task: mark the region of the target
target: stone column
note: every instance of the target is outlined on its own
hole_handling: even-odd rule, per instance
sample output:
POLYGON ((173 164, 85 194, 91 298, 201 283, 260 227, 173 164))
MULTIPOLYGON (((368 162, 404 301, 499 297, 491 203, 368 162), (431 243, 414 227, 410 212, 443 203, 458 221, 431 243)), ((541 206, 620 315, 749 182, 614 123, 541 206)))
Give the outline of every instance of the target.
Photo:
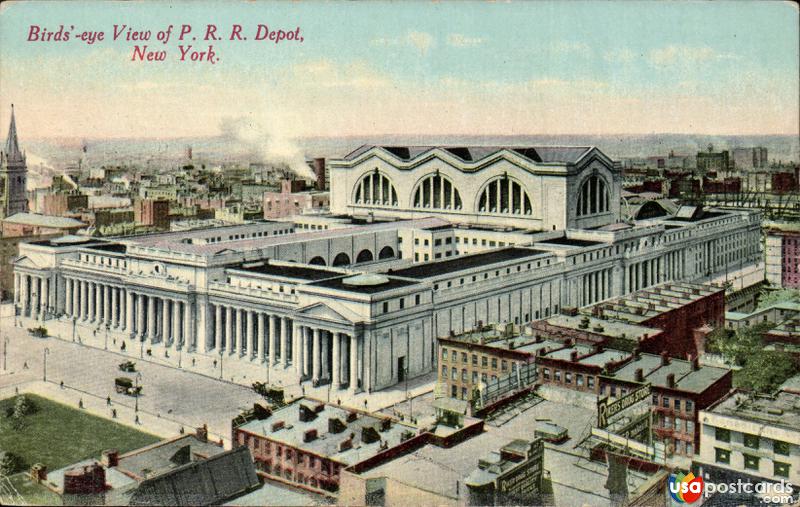
POLYGON ((41 320, 45 320, 45 319, 51 310, 51 301, 50 294, 51 290, 50 285, 50 280, 49 275, 48 277, 44 277, 42 283, 43 287, 42 292, 42 299, 43 301, 41 314, 42 316, 41 320))
POLYGON ((320 328, 313 328, 312 365, 312 380, 317 382, 320 378, 320 354, 321 350, 320 337, 320 328))
POLYGON ((289 320, 286 316, 281 318, 280 341, 280 358, 281 366, 285 369, 288 365, 288 336, 289 320))
POLYGON ((161 340, 165 346, 168 344, 170 335, 170 300, 163 298, 159 298, 156 304, 156 310, 157 320, 160 324, 161 340))
POLYGON ((295 322, 293 322, 292 333, 292 343, 291 364, 297 372, 299 359, 300 335, 300 326, 295 322))
POLYGON ((246 327, 247 349, 246 353, 248 358, 252 359, 254 356, 254 335, 255 313, 249 310, 245 310, 246 322, 246 327))
POLYGON ((351 392, 353 393, 357 390, 358 384, 358 361, 357 350, 358 352, 357 334, 350 335, 350 341, 349 350, 350 354, 349 387, 351 392))
POLYGON ((266 328, 267 324, 266 320, 267 316, 263 313, 259 313, 258 316, 258 338, 257 336, 259 357, 261 362, 265 362, 267 360, 266 353, 267 346, 266 339, 266 328))
POLYGON ((102 295, 101 293, 102 289, 100 283, 94 283, 93 286, 93 290, 94 312, 92 321, 99 323, 101 319, 102 307, 102 295))
POLYGON ((102 311, 102 322, 106 324, 111 324, 111 286, 104 284, 102 287, 103 292, 102 311))
POLYGON ((277 364, 277 335, 276 331, 278 319, 276 315, 270 315, 269 340, 269 356, 270 364, 277 364))
POLYGON ((151 344, 154 343, 156 334, 156 299, 152 296, 148 296, 148 312, 147 316, 148 322, 148 327, 147 334, 151 344))
POLYGON ((337 332, 332 332, 332 358, 331 381, 333 389, 339 389, 340 385, 340 342, 341 334, 337 332))
POLYGON ((133 311, 134 301, 133 303, 134 294, 130 290, 126 290, 126 294, 125 313, 125 330, 129 333, 133 332, 134 328, 134 309, 133 311))
POLYGON ((27 310, 28 278, 27 275, 21 275, 20 302, 19 307, 20 305, 20 312, 24 317, 27 310))
POLYGON ((214 344, 214 348, 220 351, 224 350, 222 347, 223 330, 222 321, 222 306, 218 304, 215 305, 215 323, 214 344))
POLYGON ((20 289, 21 285, 21 275, 18 273, 14 273, 14 303, 19 304, 21 297, 20 289))
POLYGON ((308 336, 309 328, 303 325, 302 330, 302 342, 303 340, 302 348, 301 371, 301 376, 307 376, 309 373, 310 349, 310 337, 308 336))
POLYGON ((321 343, 320 352, 321 377, 330 380, 330 364, 328 354, 330 347, 329 340, 330 342, 331 332, 324 330, 320 330, 320 345, 321 343))
MULTIPOLYGON (((65 278, 65 313, 68 317, 72 315, 72 280, 68 278, 65 278)), ((18 282, 16 274, 15 277, 15 293, 14 297, 17 297, 18 282)))
POLYGON ((115 287, 111 288, 110 317, 110 324, 112 328, 116 328, 118 326, 119 318, 119 289, 115 287))
POLYGON ((191 350, 196 349, 195 325, 191 302, 187 301, 182 303, 183 307, 183 335, 181 345, 183 350, 191 350))
POLYGON ((171 300, 172 310, 172 346, 177 350, 182 342, 181 329, 181 302, 177 300, 171 300))
POLYGON ((235 349, 233 342, 232 344, 233 338, 233 309, 229 306, 225 306, 225 318, 226 316, 225 325, 225 341, 224 350, 231 354, 235 349))
POLYGON ((344 333, 340 333, 341 344, 340 361, 341 367, 340 382, 343 384, 349 384, 349 375, 350 343, 349 336, 344 333))
POLYGON ((136 332, 138 337, 143 340, 146 333, 145 324, 145 316, 146 312, 145 303, 145 296, 142 294, 137 294, 137 323, 136 332))
POLYGON ((244 346, 243 339, 242 327, 243 321, 243 316, 244 310, 238 308, 235 312, 236 320, 236 341, 237 347, 234 352, 238 351, 239 356, 243 355, 243 350, 244 346))

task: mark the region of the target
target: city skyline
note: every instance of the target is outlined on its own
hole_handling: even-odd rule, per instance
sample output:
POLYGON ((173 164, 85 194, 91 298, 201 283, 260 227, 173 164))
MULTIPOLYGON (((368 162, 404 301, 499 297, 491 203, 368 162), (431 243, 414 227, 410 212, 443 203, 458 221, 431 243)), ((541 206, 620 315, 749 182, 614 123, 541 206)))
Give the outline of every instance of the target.
POLYGON ((781 2, 653 3, 546 2, 499 4, 404 4, 224 4, 207 2, 175 15, 172 4, 54 4, 44 11, 26 3, 4 4, 0 25, 0 124, 8 125, 11 103, 24 112, 26 138, 76 137, 103 138, 172 138, 221 135, 231 130, 247 130, 245 137, 282 137, 388 135, 648 134, 669 132, 703 135, 794 135, 798 133, 798 37, 796 5, 781 2), (177 62, 177 41, 169 42, 166 62, 130 62, 134 42, 26 42, 31 24, 55 31, 61 24, 81 30, 102 30, 110 37, 115 23, 155 32, 169 25, 191 24, 199 33, 207 23, 216 24, 226 39, 215 43, 217 64, 177 62), (233 23, 252 35, 259 23, 288 29, 300 26, 304 43, 228 42, 227 38, 233 23))

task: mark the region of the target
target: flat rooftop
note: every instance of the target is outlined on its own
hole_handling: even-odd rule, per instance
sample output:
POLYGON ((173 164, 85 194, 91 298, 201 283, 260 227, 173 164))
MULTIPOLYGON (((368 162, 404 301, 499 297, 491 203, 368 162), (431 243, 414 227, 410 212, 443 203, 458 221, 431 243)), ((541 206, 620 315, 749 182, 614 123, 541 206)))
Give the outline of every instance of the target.
POLYGON ((261 263, 244 263, 231 269, 233 269, 272 276, 302 280, 307 281, 316 281, 339 276, 343 276, 341 272, 315 268, 302 265, 277 265, 267 262, 261 263))
POLYGON ((537 243, 560 245, 578 247, 585 247, 603 244, 602 242, 585 240, 563 237, 545 240, 539 241, 537 243))
POLYGON ((633 324, 644 322, 661 314, 684 306, 724 290, 710 285, 697 284, 686 282, 666 282, 655 286, 639 290, 630 294, 598 303, 582 310, 587 313, 597 311, 604 317, 623 321, 633 324))
POLYGON ((389 277, 387 282, 373 285, 353 285, 346 282, 347 278, 356 278, 352 276, 340 276, 340 277, 319 281, 310 285, 317 287, 323 287, 336 290, 364 294, 374 294, 414 285, 418 282, 389 277))
POLYGON ((90 249, 115 253, 120 253, 124 254, 127 249, 126 245, 119 243, 99 243, 95 244, 92 244, 85 247, 90 249))
POLYGON ((541 250, 515 247, 509 247, 471 255, 460 256, 454 259, 430 262, 394 271, 388 274, 401 277, 421 279, 434 278, 458 272, 477 268, 486 267, 505 262, 519 260, 549 253, 541 250))
POLYGON ((599 318, 583 314, 575 316, 558 314, 537 322, 534 330, 547 333, 549 326, 579 331, 637 343, 641 340, 651 337, 662 332, 661 330, 629 323, 599 318), (542 327, 539 323, 542 322, 546 325, 542 327))
POLYGON ((740 392, 733 393, 708 409, 711 413, 743 419, 763 424, 786 427, 796 431, 800 424, 800 394, 781 391, 774 397, 766 396, 750 395, 740 392))
POLYGON ((196 455, 205 459, 226 452, 224 448, 208 441, 204 442, 198 439, 195 435, 191 434, 160 442, 135 450, 120 456, 117 468, 121 471, 130 473, 142 478, 158 473, 161 473, 179 466, 171 459, 179 451, 188 446, 191 457, 196 455))
POLYGON ((262 420, 255 419, 241 425, 236 428, 288 446, 328 458, 347 465, 351 465, 372 457, 382 451, 381 441, 387 442, 389 448, 396 446, 410 435, 416 435, 417 428, 387 419, 306 398, 301 398, 273 412, 270 417, 262 420), (316 438, 306 441, 305 435, 311 430, 316 431, 316 438), (273 431, 273 425, 281 421, 285 425, 273 431), (333 432, 329 431, 335 424, 341 431, 333 432), (301 413, 314 415, 301 417, 301 413), (375 437, 374 441, 364 435, 375 437))
POLYGON ((669 387, 667 381, 668 375, 673 374, 675 379, 674 389, 687 392, 698 394, 703 392, 726 375, 730 373, 730 369, 710 366, 698 365, 698 369, 693 369, 692 362, 669 357, 668 364, 662 366, 662 358, 658 355, 641 353, 639 357, 634 359, 609 375, 615 379, 636 382, 636 369, 642 369, 644 381, 658 387, 669 387))

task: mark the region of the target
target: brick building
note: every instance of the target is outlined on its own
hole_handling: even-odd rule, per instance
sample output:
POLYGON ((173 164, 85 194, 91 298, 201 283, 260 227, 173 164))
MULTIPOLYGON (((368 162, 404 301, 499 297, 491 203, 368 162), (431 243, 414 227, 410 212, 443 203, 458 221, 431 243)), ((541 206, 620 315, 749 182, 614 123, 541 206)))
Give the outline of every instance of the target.
POLYGON ((43 195, 42 198, 41 210, 44 215, 62 216, 69 211, 88 208, 89 197, 86 195, 76 191, 68 192, 52 193, 43 195))
POLYGON ((321 492, 338 490, 341 469, 375 456, 415 436, 417 431, 415 427, 396 422, 390 418, 370 414, 307 398, 301 398, 272 412, 264 408, 258 416, 239 417, 233 421, 232 440, 234 448, 245 446, 249 448, 259 474, 271 478, 321 492))
POLYGON ((263 218, 268 219, 277 219, 302 214, 304 210, 316 210, 327 209, 330 201, 329 192, 307 189, 304 180, 297 180, 283 179, 281 183, 281 192, 264 192, 263 197, 263 218))
POLYGON ((728 369, 700 365, 696 358, 689 361, 671 358, 666 354, 657 355, 636 352, 629 362, 601 377, 600 394, 613 398, 624 395, 645 383, 650 383, 652 391, 653 430, 654 437, 666 444, 667 448, 677 455, 691 456, 699 449, 700 439, 700 429, 698 423, 698 413, 726 395, 732 387, 732 372, 728 369))
POLYGON ((578 344, 572 345, 568 343, 565 347, 549 352, 544 352, 536 357, 536 362, 539 373, 539 382, 544 385, 553 385, 577 391, 599 394, 601 385, 600 377, 604 372, 616 369, 628 362, 634 356, 629 352, 612 349, 605 349, 599 345, 592 347, 578 344))
POLYGON ((765 254, 766 274, 767 281, 774 287, 800 288, 800 225, 787 222, 765 222, 764 227, 766 238, 765 254))
POLYGON ((604 301, 584 310, 589 311, 597 318, 627 323, 662 330, 663 334, 656 340, 643 340, 640 345, 641 351, 656 354, 666 351, 669 356, 681 358, 696 357, 703 352, 704 339, 710 328, 723 327, 725 317, 724 289, 711 285, 705 285, 682 282, 667 282, 652 287, 640 290, 625 296, 604 301))
POLYGON ((158 229, 169 229, 169 201, 165 200, 143 199, 138 199, 134 201, 134 220, 136 224, 140 225, 156 227, 158 229))

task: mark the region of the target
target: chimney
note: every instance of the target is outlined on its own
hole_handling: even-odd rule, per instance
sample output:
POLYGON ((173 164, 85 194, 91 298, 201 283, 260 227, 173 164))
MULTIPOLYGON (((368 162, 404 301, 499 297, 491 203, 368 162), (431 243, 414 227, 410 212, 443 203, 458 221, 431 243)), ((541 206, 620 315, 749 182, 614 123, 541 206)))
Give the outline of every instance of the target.
POLYGON ((309 442, 313 441, 317 439, 317 430, 315 429, 308 429, 310 430, 305 431, 303 435, 303 442, 309 442))
POLYGON ((666 351, 662 351, 660 355, 661 355, 661 366, 665 366, 670 364, 670 361, 666 351))
POLYGON ((207 442, 208 440, 208 432, 207 425, 205 424, 201 427, 196 428, 195 437, 201 442, 207 442))
POLYGON ((633 352, 633 357, 635 361, 638 361, 640 359, 640 355, 641 353, 639 347, 634 347, 633 352))
POLYGON ((699 369, 699 359, 698 357, 694 357, 691 359, 691 363, 692 371, 698 371, 699 369))
POLYGON ((313 161, 314 172, 316 177, 315 188, 316 190, 323 191, 325 190, 326 183, 325 174, 325 158, 314 158, 313 161))
POLYGON ((570 354, 570 361, 574 363, 577 362, 578 358, 578 351, 573 350, 570 354))
POLYGON ((643 377, 643 369, 641 368, 637 368, 635 371, 635 380, 638 382, 643 382, 644 378, 643 377))
POLYGON ((102 451, 101 456, 101 464, 106 467, 117 467, 119 460, 119 454, 118 450, 114 449, 110 449, 102 451))
POLYGON ((667 387, 672 388, 676 387, 675 386, 675 373, 671 373, 667 375, 667 387))

